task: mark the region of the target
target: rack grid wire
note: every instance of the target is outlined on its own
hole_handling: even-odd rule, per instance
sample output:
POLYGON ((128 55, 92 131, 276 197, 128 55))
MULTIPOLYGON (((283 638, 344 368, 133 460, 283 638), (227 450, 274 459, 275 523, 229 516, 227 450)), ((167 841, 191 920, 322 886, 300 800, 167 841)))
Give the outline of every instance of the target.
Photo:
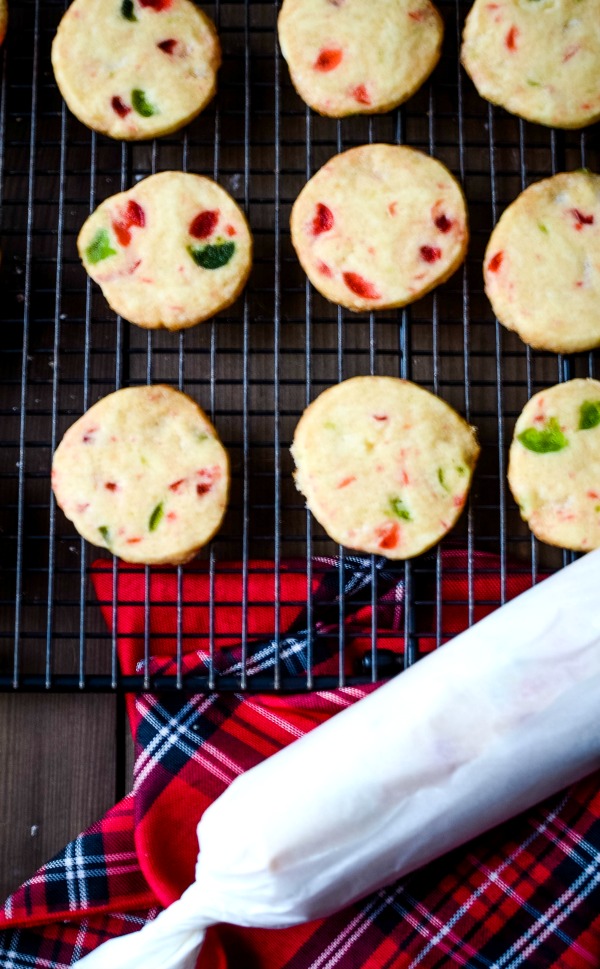
MULTIPOLYGON (((396 670, 378 623, 377 601, 386 581, 401 581, 405 666, 450 635, 447 618, 458 604, 473 621, 479 607, 499 603, 477 598, 478 549, 499 555, 500 602, 506 598, 509 571, 537 577, 567 562, 569 555, 537 544, 522 523, 506 484, 506 456, 515 418, 532 392, 559 380, 595 374, 597 355, 557 356, 531 350, 496 323, 482 289, 481 260, 488 236, 504 207, 531 182, 562 170, 599 166, 598 128, 565 133, 525 123, 482 101, 458 63, 460 37, 468 2, 440 0, 446 31, 442 59, 429 82, 400 110, 384 115, 332 121, 307 110, 293 90, 276 42, 277 3, 220 0, 205 9, 216 20, 224 55, 216 101, 183 132, 152 142, 122 144, 88 131, 66 109, 51 74, 50 46, 66 0, 22 0, 12 5, 10 30, 2 55, 0 110, 0 192, 2 215, 0 549, 2 572, 0 635, 0 690, 312 689, 380 678, 396 670), (224 527, 200 558, 208 589, 203 601, 183 601, 189 566, 174 570, 176 595, 163 606, 175 609, 177 674, 121 676, 118 669, 116 633, 106 629, 91 584, 91 565, 103 553, 86 545, 53 502, 50 483, 51 455, 66 428, 96 400, 119 387, 165 381, 191 394, 210 413, 233 460, 232 495, 224 527), (301 410, 325 387, 354 374, 402 375, 439 394, 478 427, 482 452, 468 508, 456 530, 435 551, 410 562, 387 564, 386 580, 377 559, 364 560, 367 582, 350 605, 344 583, 350 553, 333 545, 308 513, 293 484, 289 444, 301 410), (409 144, 439 158, 459 177, 468 198, 472 238, 467 263, 443 287, 403 311, 357 315, 331 305, 311 289, 291 249, 288 224, 291 204, 308 178, 333 154, 358 144, 379 141, 409 144), (104 199, 152 173, 171 169, 192 171, 215 177, 244 207, 255 235, 255 266, 244 297, 218 318, 180 333, 146 332, 113 315, 78 261, 75 240, 84 218, 104 199), (220 673, 219 610, 236 610, 241 617, 241 663, 234 673, 220 673), (295 610, 306 632, 305 672, 289 674, 281 655, 290 610, 295 610), (356 666, 347 667, 353 629, 344 620, 360 604, 371 606, 371 636, 356 666), (322 556, 335 557, 338 580, 323 621, 312 590, 322 556), (211 656, 206 675, 186 675, 182 660, 189 637, 211 656), (314 673, 315 649, 328 638, 338 660, 333 672, 314 673), (261 573, 272 577, 272 598, 260 608, 252 600, 253 580, 261 573), (251 662, 267 639, 276 657, 271 668, 251 677, 251 662), (203 608, 208 618, 205 632, 187 628, 186 609, 203 608), (227 602, 219 592, 219 575, 233 575, 239 595, 227 602), (468 599, 458 600, 449 581, 459 571, 467 581, 468 599), (298 573, 297 591, 291 596, 283 574, 298 573), (447 551, 465 549, 460 560, 447 551)), ((153 653, 151 578, 162 570, 142 568, 144 594, 136 604, 146 661, 153 653)), ((114 617, 118 579, 129 570, 111 559, 114 617)))

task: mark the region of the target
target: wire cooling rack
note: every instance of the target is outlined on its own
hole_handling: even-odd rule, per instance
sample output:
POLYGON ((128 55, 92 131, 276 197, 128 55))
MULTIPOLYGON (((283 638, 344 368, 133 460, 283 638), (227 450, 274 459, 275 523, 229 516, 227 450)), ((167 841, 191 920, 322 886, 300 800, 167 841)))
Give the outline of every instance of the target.
MULTIPOLYGON (((1 547, 0 689, 103 690, 172 687, 192 689, 304 689, 385 676, 392 672, 374 611, 365 661, 349 671, 344 660, 353 633, 343 624, 349 608, 343 581, 349 555, 332 544, 306 510, 291 478, 290 440, 301 410, 327 385, 359 373, 407 376, 444 397, 479 428, 482 453, 468 510, 443 546, 416 561, 391 565, 392 579, 402 582, 404 664, 444 640, 450 607, 463 606, 472 621, 476 611, 477 549, 499 555, 499 602, 506 596, 509 569, 533 576, 566 562, 566 556, 538 545, 522 524, 505 482, 507 448, 515 419, 527 398, 542 386, 576 376, 595 375, 594 354, 566 358, 532 351, 496 324, 482 290, 481 260, 488 235, 502 210, 528 183, 561 170, 599 166, 598 130, 565 133, 527 124, 481 101, 458 63, 458 45, 468 4, 462 0, 439 2, 447 26, 442 60, 428 84, 401 110, 381 116, 337 121, 317 117, 295 95, 276 42, 277 4, 237 0, 206 7, 218 25, 225 56, 215 103, 184 131, 161 141, 125 145, 91 133, 71 116, 57 91, 50 65, 50 43, 66 5, 64 0, 20 0, 12 5, 10 30, 2 56, 0 181, 3 255, 0 345, 1 547), (66 428, 91 404, 119 386, 165 381, 191 394, 210 413, 232 457, 232 504, 221 532, 200 558, 210 581, 204 603, 210 617, 202 646, 214 662, 220 648, 215 609, 241 609, 241 662, 235 674, 219 675, 215 661, 205 674, 187 678, 181 660, 189 636, 181 594, 187 568, 174 570, 176 627, 172 648, 179 660, 174 675, 119 675, 115 635, 105 627, 90 581, 90 565, 103 553, 85 545, 53 502, 50 485, 51 455, 66 428), (356 316, 329 304, 310 288, 292 252, 288 227, 291 204, 308 178, 332 155, 350 146, 375 141, 407 143, 438 157, 461 179, 468 199, 473 237, 467 263, 448 283, 406 310, 356 316), (143 331, 114 316, 78 262, 75 241, 80 225, 98 202, 153 172, 175 168, 212 175, 243 205, 255 235, 257 261, 245 296, 219 318, 178 334, 143 331), (272 668, 252 678, 246 674, 257 647, 248 625, 252 579, 257 571, 272 575, 272 598, 261 612, 275 658, 272 668), (305 672, 289 676, 281 659, 286 608, 300 608, 307 638, 305 672), (329 603, 330 626, 319 623, 311 587, 315 556, 336 556, 337 584, 329 603), (335 637, 339 674, 316 676, 311 661, 321 636, 335 637), (215 578, 223 569, 238 576, 239 597, 233 602, 215 602, 215 578), (281 570, 291 556, 299 579, 293 602, 286 600, 281 570), (456 602, 445 581, 459 567, 468 596, 456 602), (460 567, 443 552, 458 546, 467 551, 460 567)), ((154 652, 149 569, 142 570, 141 621, 132 635, 141 638, 146 659, 154 652)), ((367 559, 363 603, 374 605, 383 586, 378 561, 367 559)), ((115 594, 119 566, 108 559, 115 594)))

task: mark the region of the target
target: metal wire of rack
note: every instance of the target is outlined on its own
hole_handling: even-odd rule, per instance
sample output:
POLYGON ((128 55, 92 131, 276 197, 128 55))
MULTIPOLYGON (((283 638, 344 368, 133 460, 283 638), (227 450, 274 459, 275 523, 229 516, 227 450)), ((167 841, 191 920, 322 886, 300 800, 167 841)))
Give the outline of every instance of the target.
MULTIPOLYGON (((564 133, 525 123, 481 101, 459 65, 458 51, 467 0, 439 0, 446 27, 443 57, 430 82, 400 110, 386 115, 333 121, 311 113, 293 91, 276 42, 277 3, 220 0, 206 8, 217 24, 225 54, 215 103, 183 132, 151 143, 120 144, 88 131, 71 116, 56 89, 50 65, 50 45, 66 0, 23 0, 13 6, 10 34, 3 53, 0 101, 0 196, 2 203, 3 291, 0 360, 1 465, 0 550, 3 579, 0 607, 0 690, 310 689, 389 675, 376 607, 381 580, 375 558, 361 602, 373 607, 368 662, 348 674, 344 661, 349 636, 343 578, 348 553, 332 544, 306 510, 293 485, 288 448, 299 413, 325 386, 360 372, 408 376, 445 398, 478 427, 483 451, 467 513, 441 549, 392 569, 403 582, 404 664, 409 664, 448 635, 445 618, 451 606, 464 605, 472 621, 478 604, 474 582, 477 549, 499 554, 501 601, 506 597, 509 567, 538 577, 540 570, 559 566, 568 556, 538 545, 523 526, 505 483, 506 453, 514 420, 528 397, 542 386, 575 376, 595 375, 597 354, 566 358, 532 351, 496 323, 482 290, 481 259, 488 235, 503 208, 529 183, 558 171, 599 164, 598 129, 564 133), (115 632, 106 631, 90 582, 90 565, 97 557, 53 503, 50 485, 51 455, 66 428, 96 400, 119 387, 148 382, 168 382, 192 395, 210 413, 233 459, 232 501, 224 527, 202 558, 210 592, 202 603, 210 616, 204 644, 213 659, 219 649, 215 610, 240 608, 242 667, 237 675, 221 677, 212 663, 206 677, 186 677, 181 662, 187 636, 182 591, 187 568, 175 570, 177 631, 172 647, 179 661, 174 676, 119 675, 115 632), (373 140, 406 143, 437 156, 461 179, 469 203, 472 238, 467 264, 447 284, 406 310, 356 316, 325 302, 308 284, 291 249, 288 227, 290 206, 306 180, 335 152, 373 140), (142 331, 112 314, 79 263, 74 240, 83 221, 100 201, 151 173, 172 168, 214 176, 244 206, 256 239, 255 267, 245 296, 217 319, 178 334, 142 331), (248 679, 247 667, 257 643, 248 626, 252 577, 262 571, 273 576, 273 595, 262 611, 275 647, 273 671, 248 679), (281 664, 282 614, 290 605, 302 609, 307 632, 306 674, 289 677, 281 664), (337 618, 333 634, 318 625, 312 587, 315 556, 337 556, 338 592, 328 605, 337 618), (455 568, 443 550, 466 548, 467 601, 449 599, 443 581, 455 568), (319 636, 335 636, 339 659, 337 675, 313 675, 313 651, 319 636), (240 600, 220 602, 214 591, 221 571, 239 576, 240 600), (305 593, 292 603, 282 589, 283 567, 299 574, 305 593)), ((141 636, 146 658, 152 656, 150 569, 145 569, 141 636)), ((122 566, 112 562, 113 613, 122 566)))

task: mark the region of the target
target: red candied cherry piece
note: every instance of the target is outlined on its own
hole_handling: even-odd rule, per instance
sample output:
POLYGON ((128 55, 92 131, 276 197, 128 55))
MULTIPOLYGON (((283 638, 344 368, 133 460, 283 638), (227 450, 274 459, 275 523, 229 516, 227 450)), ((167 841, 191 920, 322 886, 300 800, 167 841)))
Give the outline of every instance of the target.
POLYGON ((358 102, 362 104, 369 105, 371 104, 371 99, 365 85, 361 84, 356 86, 352 92, 352 97, 358 102))
POLYGON ((127 545, 128 544, 136 544, 141 542, 143 538, 139 537, 133 537, 126 540, 127 545))
POLYGON ((488 263, 488 270, 494 273, 498 272, 502 264, 504 256, 504 251, 499 251, 492 257, 488 263))
POLYGON ((317 270, 323 275, 329 278, 333 277, 333 273, 329 266, 322 261, 317 264, 317 270))
POLYGON ((225 230, 226 234, 230 237, 232 237, 236 235, 236 230, 234 226, 232 225, 226 225, 225 230))
POLYGON ((373 414, 374 421, 375 420, 379 422, 387 421, 388 419, 388 415, 373 414))
POLYGON ((198 496, 203 496, 211 491, 212 485, 212 481, 208 481, 206 482, 202 482, 196 485, 196 492, 198 496))
POLYGON ((177 492, 186 479, 185 478, 183 479, 179 479, 169 485, 169 490, 174 491, 172 492, 177 492))
POLYGON ((111 101, 111 105, 113 109, 118 116, 122 118, 129 114, 132 109, 127 105, 123 101, 119 96, 114 96, 111 101))
POLYGON ((313 235, 318 235, 324 232, 329 231, 334 227, 334 219, 333 214, 329 208, 322 203, 318 203, 316 209, 316 213, 313 219, 312 226, 313 235))
POLYGON ((352 483, 356 481, 356 476, 350 476, 345 478, 337 485, 337 490, 342 489, 348 486, 352 483))
POLYGON ((398 545, 400 538, 400 528, 397 522, 389 522, 377 529, 377 535, 379 539, 378 546, 383 549, 392 549, 398 545))
POLYGON ((450 219, 443 213, 441 213, 434 218, 434 223, 437 229, 441 232, 445 234, 450 231, 450 230, 454 224, 454 221, 450 219))
POLYGON ((575 208, 570 210, 570 214, 575 218, 575 229, 580 232, 584 225, 594 225, 594 214, 587 215, 579 210, 575 208))
POLYGON ((377 300, 381 298, 381 295, 376 288, 374 284, 366 280, 358 274, 351 272, 346 272, 342 274, 344 282, 351 291, 362 298, 372 300, 377 300))
POLYGON ((157 46, 160 50, 169 55, 172 55, 175 48, 177 44, 177 40, 170 38, 158 43, 157 46))
POLYGON ((343 58, 343 52, 339 49, 322 49, 319 53, 314 65, 314 69, 323 72, 328 72, 334 70, 341 62, 343 58))
POLYGON ((121 246, 126 247, 131 243, 131 233, 128 227, 121 222, 113 222, 113 231, 114 231, 118 241, 121 246))
POLYGON ((145 227, 145 214, 143 209, 139 204, 133 200, 129 200, 127 204, 124 215, 125 219, 129 226, 145 227))
POLYGON ((105 488, 110 491, 113 492, 117 490, 118 490, 118 485, 114 482, 106 482, 105 484, 105 488))
POLYGON ((515 52, 517 49, 517 39, 519 35, 518 27, 512 26, 508 32, 505 38, 505 45, 511 52, 515 52))
POLYGON ((220 213, 216 210, 205 210, 195 217, 190 226, 189 232, 194 238, 201 239, 208 238, 214 231, 217 225, 220 213))
POLYGON ((141 6, 143 7, 152 9, 158 12, 164 11, 169 8, 172 4, 172 0, 139 0, 141 6))
POLYGON ((425 245, 420 247, 420 255, 421 259, 428 263, 433 263, 441 258, 442 253, 440 248, 425 245))

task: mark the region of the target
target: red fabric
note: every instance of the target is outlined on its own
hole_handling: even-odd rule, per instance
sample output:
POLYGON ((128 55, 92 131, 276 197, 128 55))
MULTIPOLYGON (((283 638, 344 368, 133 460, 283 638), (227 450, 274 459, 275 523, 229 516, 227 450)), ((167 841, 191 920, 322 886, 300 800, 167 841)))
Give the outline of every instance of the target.
MULTIPOLYGON (((243 965, 245 969, 359 969, 401 969, 417 965, 432 969, 450 965, 511 968, 522 964, 547 969, 600 968, 600 799, 597 776, 413 875, 407 880, 329 919, 282 931, 244 930, 229 925, 215 928, 198 964, 204 969, 243 965)), ((30 944, 36 951, 22 966, 61 967, 105 938, 134 928, 123 921, 126 913, 142 922, 178 896, 192 879, 197 847, 195 828, 204 810, 236 776, 376 687, 370 685, 314 694, 267 696, 215 695, 186 701, 181 695, 129 697, 129 712, 136 743, 135 789, 133 793, 8 900, 0 928, 52 922, 30 944), (104 852, 105 870, 86 879, 86 900, 54 892, 52 879, 71 856, 95 857, 104 852), (186 708, 198 730, 198 746, 186 747, 186 708), (82 940, 82 922, 72 922, 85 913, 86 937, 82 940), (71 920, 61 931, 56 926, 61 919, 71 920), (62 946, 64 961, 55 956, 62 946)), ((183 610, 177 611, 178 577, 173 571, 152 571, 147 589, 144 569, 118 567, 115 609, 113 566, 104 560, 95 563, 92 579, 108 626, 115 625, 122 671, 133 675, 144 661, 145 628, 150 621, 150 672, 173 673, 179 630, 186 671, 205 662, 211 624, 222 654, 240 643, 244 589, 240 565, 227 563, 216 573, 213 590, 203 567, 188 568, 182 577, 183 610)), ((528 573, 510 572, 503 591, 497 558, 479 553, 469 574, 465 552, 447 551, 442 559, 442 629, 446 636, 467 626, 469 591, 475 603, 474 621, 498 607, 502 591, 509 599, 532 584, 528 573)), ((372 616, 369 592, 346 608, 346 672, 371 645, 371 624, 375 618, 380 646, 403 652, 402 586, 382 579, 376 617, 372 616)), ((246 593, 249 654, 274 631, 273 563, 253 562, 250 567, 246 593)), ((279 593, 281 634, 296 626, 301 630, 307 595, 306 577, 293 562, 283 564, 279 593)), ((333 566, 315 565, 312 594, 328 605, 322 578, 333 566)), ((336 650, 317 658, 317 672, 337 674, 336 650)), ((432 609, 428 634, 422 633, 419 649, 431 649, 437 640, 432 609)), ((336 604, 333 600, 319 634, 335 630, 336 604)), ((5 933, 4 953, 21 944, 5 933)))

